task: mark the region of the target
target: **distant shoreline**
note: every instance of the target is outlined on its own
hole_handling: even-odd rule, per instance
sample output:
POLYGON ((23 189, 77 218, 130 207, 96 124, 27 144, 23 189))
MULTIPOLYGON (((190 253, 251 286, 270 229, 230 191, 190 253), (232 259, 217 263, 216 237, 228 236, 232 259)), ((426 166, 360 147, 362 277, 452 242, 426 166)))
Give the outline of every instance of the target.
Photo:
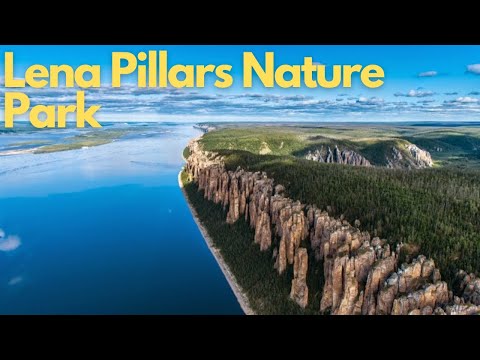
POLYGON ((32 148, 28 149, 10 150, 0 151, 0 156, 8 156, 25 154, 29 153, 33 153, 37 148, 32 148))
POLYGON ((213 255, 232 290, 243 312, 247 315, 255 315, 255 313, 250 306, 247 295, 245 293, 238 283, 235 277, 229 268, 222 256, 219 249, 215 247, 211 238, 206 229, 201 222, 195 209, 191 203, 185 190, 182 183, 181 176, 183 169, 178 173, 178 182, 179 186, 182 191, 193 218, 202 235, 207 246, 213 255))

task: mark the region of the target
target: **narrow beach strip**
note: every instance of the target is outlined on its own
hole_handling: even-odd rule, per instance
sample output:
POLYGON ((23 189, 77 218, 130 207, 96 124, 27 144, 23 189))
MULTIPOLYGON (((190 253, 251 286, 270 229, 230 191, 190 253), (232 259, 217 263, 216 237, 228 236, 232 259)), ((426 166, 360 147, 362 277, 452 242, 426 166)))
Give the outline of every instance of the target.
POLYGON ((183 167, 178 176, 178 184, 181 189, 195 221, 209 249, 216 260, 219 266, 231 288, 241 308, 246 315, 255 315, 254 311, 251 308, 247 296, 238 283, 235 277, 226 263, 219 249, 215 247, 213 242, 206 229, 199 219, 197 212, 191 203, 185 190, 181 179, 181 175, 183 171, 183 167))

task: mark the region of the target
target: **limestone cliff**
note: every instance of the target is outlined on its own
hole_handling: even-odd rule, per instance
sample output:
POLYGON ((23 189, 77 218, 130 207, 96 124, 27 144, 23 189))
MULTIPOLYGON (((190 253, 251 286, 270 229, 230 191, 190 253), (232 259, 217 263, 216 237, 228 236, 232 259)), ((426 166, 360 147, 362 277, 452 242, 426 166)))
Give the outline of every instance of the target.
POLYGON ((371 166, 370 162, 366 158, 359 154, 354 151, 346 149, 341 150, 335 145, 333 152, 329 146, 325 150, 323 146, 318 149, 312 150, 308 152, 305 156, 306 159, 324 163, 334 163, 351 165, 356 166, 371 166))
POLYGON ((295 254, 294 265, 294 277, 292 283, 290 297, 292 299, 300 306, 304 308, 308 305, 308 288, 306 282, 308 266, 308 254, 306 248, 299 248, 295 254))
POLYGON ((476 277, 474 273, 468 274, 464 270, 460 270, 457 274, 456 278, 456 282, 454 286, 456 291, 464 302, 468 302, 478 306, 480 303, 480 278, 476 277))
POLYGON ((433 161, 429 152, 420 148, 413 144, 411 144, 406 147, 415 161, 416 165, 421 168, 428 167, 432 167, 433 165, 433 161))
MULTIPOLYGON (((433 166, 433 161, 429 152, 420 148, 414 144, 409 143, 403 144, 404 143, 393 146, 384 152, 384 165, 389 168, 402 168, 417 169, 431 167, 433 166)), ((333 149, 329 146, 321 146, 315 149, 309 151, 304 155, 305 159, 324 163, 332 163, 356 166, 362 166, 369 167, 373 166, 367 158, 352 150, 346 149, 339 149, 336 144, 333 149)))
POLYGON ((433 161, 429 152, 420 148, 414 144, 409 143, 398 147, 398 148, 394 146, 391 148, 391 152, 386 154, 387 166, 389 168, 401 168, 418 169, 425 168, 433 166, 433 161))
POLYGON ((385 314, 411 315, 429 314, 480 314, 480 280, 473 275, 459 271, 455 297, 441 278, 433 260, 420 255, 409 263, 399 264, 400 244, 394 249, 384 240, 361 231, 344 220, 336 219, 314 205, 306 205, 284 196, 284 186, 277 184, 263 172, 249 172, 239 168, 234 171, 227 171, 222 158, 214 153, 203 151, 197 141, 189 143, 190 155, 187 160, 186 169, 190 179, 196 183, 206 199, 222 205, 227 211, 226 221, 231 224, 242 218, 254 229, 253 242, 259 245, 259 251, 271 251, 273 255, 272 265, 282 277, 289 266, 293 266, 293 277, 291 284, 290 298, 303 308, 309 304, 309 293, 307 283, 309 261, 323 262, 324 286, 320 301, 320 312, 343 315, 350 314, 378 315, 385 314))

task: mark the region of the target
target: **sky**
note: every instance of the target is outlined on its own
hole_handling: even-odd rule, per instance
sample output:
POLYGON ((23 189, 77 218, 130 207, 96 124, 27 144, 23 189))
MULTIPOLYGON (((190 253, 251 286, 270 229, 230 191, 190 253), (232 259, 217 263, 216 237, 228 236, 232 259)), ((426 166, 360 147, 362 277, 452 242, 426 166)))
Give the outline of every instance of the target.
MULTIPOLYGON (((102 105, 98 115, 99 121, 267 121, 283 120, 294 121, 480 121, 480 46, 339 46, 198 46, 165 46, 153 45, 131 46, 0 46, 2 54, 0 58, 0 113, 3 120, 4 92, 14 90, 4 88, 4 52, 14 51, 14 73, 16 78, 23 78, 27 68, 35 63, 47 66, 66 64, 76 67, 83 64, 100 65, 102 84, 100 88, 86 90, 87 105, 102 105), (385 70, 384 86, 371 90, 360 83, 360 79, 354 79, 352 88, 337 88, 331 89, 302 87, 298 89, 265 88, 255 76, 253 88, 242 88, 243 52, 252 51, 261 64, 266 51, 275 52, 275 67, 285 64, 302 64, 305 57, 312 57, 314 62, 328 66, 326 71, 331 71, 332 65, 377 64, 385 70), (137 88, 135 75, 124 78, 120 89, 111 88, 111 53, 118 51, 137 52, 150 50, 168 50, 168 67, 178 64, 190 65, 227 64, 232 65, 233 86, 224 90, 213 87, 214 76, 207 78, 206 87, 202 89, 148 88, 137 88)), ((61 87, 56 89, 48 88, 37 89, 29 88, 22 89, 31 99, 32 105, 75 104, 77 89, 61 87)))

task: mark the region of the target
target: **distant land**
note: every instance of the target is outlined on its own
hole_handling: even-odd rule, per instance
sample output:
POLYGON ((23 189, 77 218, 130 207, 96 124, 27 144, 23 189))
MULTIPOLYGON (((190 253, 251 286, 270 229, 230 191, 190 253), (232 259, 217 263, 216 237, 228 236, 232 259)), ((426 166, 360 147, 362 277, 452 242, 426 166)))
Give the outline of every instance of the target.
POLYGON ((188 158, 182 179, 186 193, 199 218, 247 297, 254 313, 262 314, 480 314, 480 262, 480 181, 480 123, 415 123, 407 124, 354 123, 318 124, 293 123, 283 124, 258 124, 206 123, 197 125, 206 132, 200 139, 191 142, 184 153, 188 158))
POLYGON ((78 129, 71 124, 65 129, 38 129, 34 127, 29 123, 21 122, 17 122, 15 129, 0 129, 0 137, 2 134, 29 135, 28 140, 22 141, 17 141, 11 136, 12 142, 0 143, 0 156, 16 155, 25 153, 40 154, 83 149, 95 147, 108 144, 120 140, 153 135, 156 128, 170 125, 164 123, 118 122, 104 123, 102 128, 98 129, 84 128, 86 129, 78 129))

